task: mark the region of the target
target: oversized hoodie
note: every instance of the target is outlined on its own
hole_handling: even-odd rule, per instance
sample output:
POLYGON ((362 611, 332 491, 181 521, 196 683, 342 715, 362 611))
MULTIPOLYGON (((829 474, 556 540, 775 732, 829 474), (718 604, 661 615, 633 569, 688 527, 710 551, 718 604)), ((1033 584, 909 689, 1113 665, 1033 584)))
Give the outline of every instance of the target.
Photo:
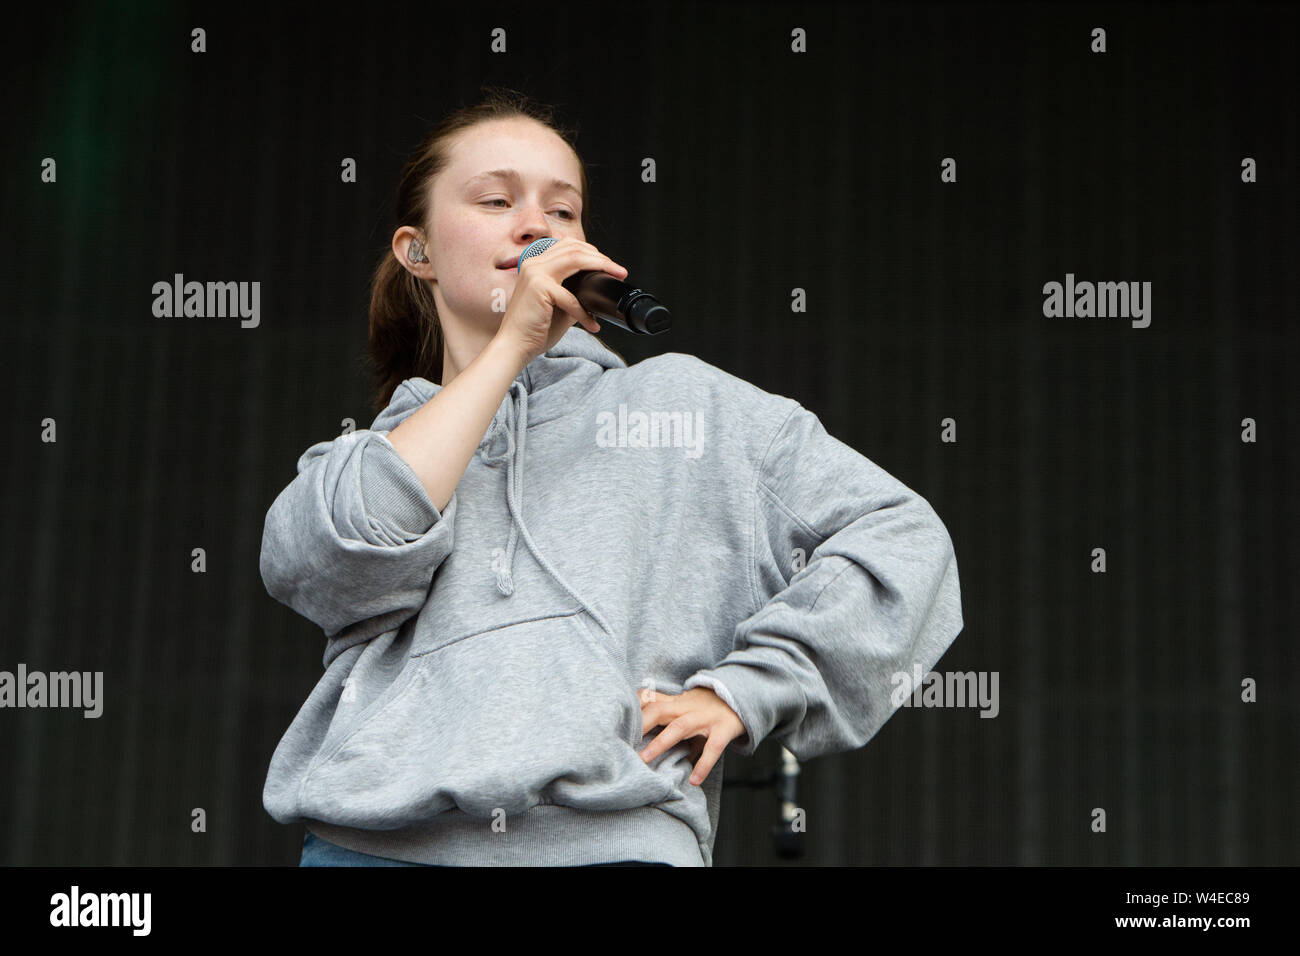
POLYGON ((687 354, 667 353, 628 366, 576 325, 552 349, 528 363, 513 383, 442 513, 386 436, 441 388, 418 376, 404 381, 371 426, 309 447, 266 515, 259 568, 269 594, 315 624, 325 633, 324 672, 273 753, 262 797, 268 814, 352 850, 413 862, 452 865, 566 865, 633 860, 711 867, 726 752, 699 787, 690 783, 694 738, 681 741, 647 764, 639 754, 665 727, 642 732, 641 691, 675 694, 707 686, 737 714, 745 730, 727 749, 747 756, 772 737, 802 760, 864 746, 891 715, 892 674, 930 670, 963 627, 955 549, 945 527, 925 498, 825 431, 815 414, 687 354))

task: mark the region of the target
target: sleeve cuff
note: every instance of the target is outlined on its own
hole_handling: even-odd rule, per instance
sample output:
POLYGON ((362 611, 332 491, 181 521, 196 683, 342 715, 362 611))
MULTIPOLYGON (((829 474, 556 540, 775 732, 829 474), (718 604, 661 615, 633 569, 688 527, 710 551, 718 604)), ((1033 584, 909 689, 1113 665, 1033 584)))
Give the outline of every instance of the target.
POLYGON ((363 501, 367 514, 396 527, 405 535, 415 538, 426 534, 442 517, 429 498, 418 476, 382 433, 375 432, 365 447, 361 464, 363 501))

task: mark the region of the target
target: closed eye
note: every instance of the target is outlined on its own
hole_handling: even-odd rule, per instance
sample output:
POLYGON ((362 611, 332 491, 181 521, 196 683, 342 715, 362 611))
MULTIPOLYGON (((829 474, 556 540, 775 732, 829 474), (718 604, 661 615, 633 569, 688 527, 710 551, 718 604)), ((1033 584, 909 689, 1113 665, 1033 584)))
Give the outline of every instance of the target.
MULTIPOLYGON (((563 208, 555 210, 555 212, 564 214, 567 219, 572 220, 576 218, 574 214, 569 210, 563 208)), ((481 205, 500 202, 505 204, 507 201, 501 198, 496 198, 478 203, 481 205)))

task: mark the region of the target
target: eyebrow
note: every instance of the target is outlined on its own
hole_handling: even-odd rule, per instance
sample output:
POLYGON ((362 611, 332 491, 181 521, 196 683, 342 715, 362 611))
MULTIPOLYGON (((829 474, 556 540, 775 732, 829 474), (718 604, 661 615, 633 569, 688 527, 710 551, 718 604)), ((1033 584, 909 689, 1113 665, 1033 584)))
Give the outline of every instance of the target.
MULTIPOLYGON (((519 182, 523 180, 518 170, 511 169, 497 169, 478 174, 466 181, 465 185, 469 186, 479 180, 491 178, 504 179, 519 182)), ((575 185, 555 177, 547 184, 552 188, 561 189, 571 191, 581 199, 582 193, 575 185)))

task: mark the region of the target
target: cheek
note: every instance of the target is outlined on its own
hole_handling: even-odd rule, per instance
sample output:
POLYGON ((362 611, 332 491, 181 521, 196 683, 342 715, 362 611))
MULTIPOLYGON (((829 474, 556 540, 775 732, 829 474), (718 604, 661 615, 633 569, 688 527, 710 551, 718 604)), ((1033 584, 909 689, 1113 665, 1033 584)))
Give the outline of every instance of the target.
POLYGON ((476 258, 481 258, 486 242, 481 229, 477 229, 472 219, 468 217, 449 216, 435 223, 434 227, 443 261, 455 266, 472 264, 476 258))

